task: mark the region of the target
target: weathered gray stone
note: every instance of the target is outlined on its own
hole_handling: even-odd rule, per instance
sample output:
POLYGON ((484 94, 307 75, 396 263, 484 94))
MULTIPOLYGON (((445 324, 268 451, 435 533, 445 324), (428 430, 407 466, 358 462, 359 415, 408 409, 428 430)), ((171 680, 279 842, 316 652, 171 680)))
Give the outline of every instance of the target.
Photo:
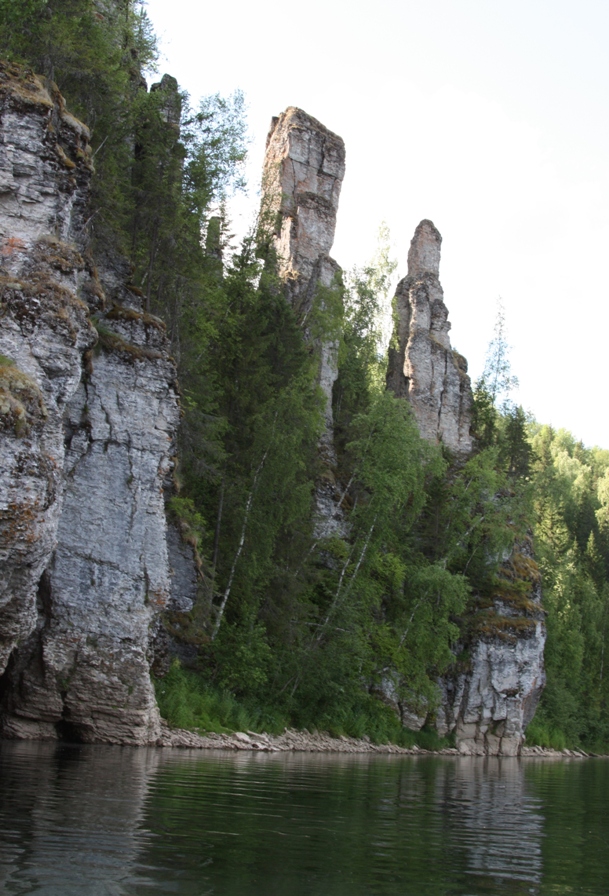
POLYGON ((526 728, 533 717, 545 683, 544 654, 546 632, 541 603, 541 589, 532 555, 532 545, 528 542, 517 547, 511 561, 524 577, 531 575, 532 588, 526 609, 514 607, 505 595, 495 597, 493 611, 481 616, 481 626, 471 639, 468 669, 441 678, 442 703, 436 717, 436 727, 442 736, 454 731, 458 749, 462 754, 515 756, 520 753, 526 728))
MULTIPOLYGON (((343 140, 301 109, 290 107, 278 117, 273 118, 267 141, 262 184, 261 227, 271 242, 277 258, 277 269, 286 297, 302 322, 307 337, 312 338, 308 323, 316 299, 327 304, 329 297, 324 298, 323 291, 335 289, 340 279, 340 268, 329 255, 333 243, 340 192, 345 170, 345 150, 343 140)), ((319 342, 319 381, 325 400, 325 429, 320 442, 321 455, 329 469, 336 463, 333 439, 332 389, 338 373, 338 338, 328 338, 319 342)), ((318 536, 325 537, 344 530, 343 514, 338 503, 339 491, 329 478, 320 483, 317 492, 318 536)))
POLYGON ((50 97, 35 78, 14 84, 5 73, 0 170, 6 188, 0 214, 4 269, 3 292, 4 316, 0 348, 31 382, 28 406, 23 386, 12 384, 13 403, 4 419, 11 424, 16 413, 25 418, 26 435, 5 426, 10 477, 1 480, 2 558, 8 568, 0 598, 4 639, 0 651, 3 667, 12 656, 4 681, 3 734, 16 737, 54 737, 59 730, 86 742, 153 743, 160 733, 160 720, 149 673, 149 642, 155 619, 166 604, 170 590, 163 489, 171 470, 178 411, 175 372, 162 322, 142 312, 140 296, 127 286, 131 266, 108 251, 99 264, 101 282, 95 279, 80 254, 86 247, 83 222, 90 171, 85 129, 67 114, 59 97, 50 97), (98 338, 88 316, 95 311, 101 320, 99 342, 94 352, 89 351, 98 338), (22 396, 23 413, 12 406, 22 396))
POLYGON ((371 693, 380 698, 386 705, 390 707, 399 718, 403 726, 413 731, 418 731, 426 724, 428 713, 428 701, 418 697, 409 689, 405 689, 399 675, 392 669, 386 668, 378 684, 371 688, 371 693))
MULTIPOLYGON (((267 142, 263 173, 262 226, 270 232, 277 257, 278 272, 284 286, 286 296, 305 324, 312 310, 313 302, 320 288, 331 288, 340 272, 339 265, 328 255, 333 244, 340 191, 345 169, 345 152, 343 140, 300 109, 290 107, 277 118, 273 119, 267 142)), ((326 397, 326 413, 329 432, 332 427, 332 387, 337 375, 337 345, 334 340, 321 345, 320 383, 326 397)))
POLYGON ((424 220, 418 226, 412 241, 408 257, 408 276, 399 283, 395 296, 397 319, 397 348, 391 349, 387 381, 388 386, 397 395, 407 398, 410 403, 422 437, 433 443, 440 442, 458 456, 466 456, 472 451, 472 438, 470 432, 472 417, 472 392, 465 359, 451 348, 449 336, 450 325, 439 279, 441 236, 431 221, 424 220))
POLYGON ((162 677, 167 674, 174 658, 186 667, 195 665, 198 658, 198 644, 196 634, 194 640, 189 634, 192 630, 192 613, 200 593, 206 588, 193 547, 183 539, 177 526, 170 522, 167 527, 167 545, 170 579, 170 595, 163 614, 157 621, 152 642, 152 670, 155 676, 162 677))
POLYGON ((188 544, 184 542, 176 526, 169 524, 167 528, 167 545, 170 567, 170 595, 167 609, 183 613, 187 613, 192 610, 198 595, 199 580, 193 548, 188 544))
POLYGON ((83 352, 94 344, 97 337, 88 317, 88 309, 76 293, 90 276, 82 257, 70 242, 82 229, 81 217, 90 171, 86 128, 70 116, 57 95, 51 96, 36 77, 5 65, 0 70, 0 298, 2 305, 0 352, 14 364, 0 363, 0 456, 2 460, 0 494, 0 673, 4 670, 14 646, 32 631, 36 622, 36 595, 39 581, 54 548, 62 501, 64 444, 62 415, 81 378, 83 352))
POLYGON ((19 729, 19 717, 45 719, 51 724, 64 722, 80 740, 146 744, 158 737, 160 721, 149 674, 148 650, 151 624, 167 603, 170 587, 163 491, 163 483, 169 473, 178 414, 174 367, 159 350, 163 337, 157 326, 130 314, 127 320, 112 321, 120 340, 93 357, 92 369, 68 406, 65 421, 67 447, 64 469, 66 479, 63 506, 57 534, 58 542, 49 571, 50 614, 40 634, 41 676, 33 676, 31 663, 16 657, 14 677, 20 685, 8 702, 4 732, 14 735, 19 729))
POLYGON ((263 195, 262 212, 272 230, 279 260, 280 272, 288 285, 288 292, 295 304, 310 299, 319 279, 319 265, 328 259, 334 237, 339 197, 345 170, 345 153, 343 141, 310 115, 297 108, 290 107, 278 117, 273 119, 267 140, 263 174, 263 195))

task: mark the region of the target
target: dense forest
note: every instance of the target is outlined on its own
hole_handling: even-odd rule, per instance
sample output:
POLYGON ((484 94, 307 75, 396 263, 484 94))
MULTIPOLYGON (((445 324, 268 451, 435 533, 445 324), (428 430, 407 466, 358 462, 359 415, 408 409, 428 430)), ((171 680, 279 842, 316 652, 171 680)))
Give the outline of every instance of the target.
MULTIPOLYGON (((385 389, 386 357, 382 317, 395 267, 383 232, 375 256, 319 297, 305 323, 283 295, 266 229, 257 222, 239 247, 233 246, 223 202, 241 185, 247 133, 241 94, 189 99, 168 76, 149 91, 141 73, 155 68, 156 40, 142 5, 132 0, 0 0, 0 51, 58 85, 70 108, 91 130, 95 169, 90 234, 93 247, 110 246, 130 259, 146 311, 165 320, 179 374, 183 414, 171 514, 195 553, 200 575, 198 601, 189 616, 165 620, 169 630, 197 650, 189 669, 176 663, 158 684, 159 703, 169 722, 183 727, 280 729, 287 724, 405 742, 436 743, 434 731, 407 732, 381 697, 389 669, 413 707, 432 711, 438 700, 437 677, 466 659, 470 638, 493 627, 489 596, 507 585, 504 561, 515 546, 533 540, 535 560, 528 567, 541 575, 548 633, 546 652, 547 686, 526 741, 551 746, 609 747, 608 689, 604 668, 609 592, 609 451, 585 447, 570 433, 537 423, 509 399, 513 385, 503 313, 499 312, 484 371, 474 390, 476 450, 466 463, 421 440, 408 404, 385 389), (325 412, 318 384, 318 344, 331 339, 339 341, 339 373, 333 396, 337 465, 331 471, 319 455, 325 412), (319 481, 332 475, 342 493, 343 530, 322 537, 316 523, 315 494, 319 481)), ((514 602, 526 605, 530 581, 511 582, 514 602)))

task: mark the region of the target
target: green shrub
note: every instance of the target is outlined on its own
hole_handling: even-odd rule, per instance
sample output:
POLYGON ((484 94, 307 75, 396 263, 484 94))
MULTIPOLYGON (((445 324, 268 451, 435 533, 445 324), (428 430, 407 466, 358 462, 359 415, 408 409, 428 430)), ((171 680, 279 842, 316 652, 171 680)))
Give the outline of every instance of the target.
POLYGON ((239 701, 236 697, 228 691, 213 687, 200 675, 193 671, 184 669, 176 659, 166 677, 155 682, 155 689, 161 715, 171 727, 188 729, 203 733, 208 732, 222 733, 239 730, 265 731, 272 734, 279 733, 288 725, 289 720, 273 709, 239 701))
POLYGON ((563 750, 567 748, 567 738, 563 732, 546 722, 538 721, 534 720, 528 727, 526 731, 526 746, 540 746, 547 749, 563 750))

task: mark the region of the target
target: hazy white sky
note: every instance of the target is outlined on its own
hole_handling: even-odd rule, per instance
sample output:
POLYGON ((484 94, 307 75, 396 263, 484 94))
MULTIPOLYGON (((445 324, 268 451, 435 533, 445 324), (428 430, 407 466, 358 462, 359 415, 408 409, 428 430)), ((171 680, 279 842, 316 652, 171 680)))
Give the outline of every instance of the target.
POLYGON ((374 250, 379 223, 388 222, 403 277, 410 240, 419 220, 430 217, 443 235, 441 277, 452 326, 452 344, 468 358, 472 379, 480 373, 495 319, 497 298, 501 295, 506 310, 513 372, 521 380, 517 399, 541 421, 568 428, 586 443, 609 447, 609 416, 605 394, 609 316, 609 275, 604 266, 609 240, 609 3, 605 0, 305 0, 230 0, 206 3, 195 0, 148 0, 147 8, 162 45, 161 70, 171 72, 192 97, 242 88, 249 106, 251 203, 255 206, 265 140, 271 118, 290 105, 300 106, 346 140, 347 163, 333 255, 344 268, 366 263, 374 250))

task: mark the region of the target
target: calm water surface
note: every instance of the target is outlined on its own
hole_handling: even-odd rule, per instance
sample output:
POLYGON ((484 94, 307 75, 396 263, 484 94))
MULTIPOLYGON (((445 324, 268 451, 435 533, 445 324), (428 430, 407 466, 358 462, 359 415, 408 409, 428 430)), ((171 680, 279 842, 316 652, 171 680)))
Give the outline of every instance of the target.
POLYGON ((7 894, 38 893, 47 896, 131 896, 154 893, 190 896, 419 896, 481 896, 485 894, 609 894, 609 760, 562 761, 373 756, 317 756, 293 754, 232 754, 120 747, 80 747, 0 742, 0 891, 7 894))

